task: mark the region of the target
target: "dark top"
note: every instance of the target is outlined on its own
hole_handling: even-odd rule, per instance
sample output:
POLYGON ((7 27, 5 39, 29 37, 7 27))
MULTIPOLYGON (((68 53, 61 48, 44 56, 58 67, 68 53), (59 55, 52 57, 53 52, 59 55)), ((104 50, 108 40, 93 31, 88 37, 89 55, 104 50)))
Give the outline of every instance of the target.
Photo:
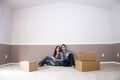
POLYGON ((62 61, 63 59, 63 53, 59 52, 60 53, 56 54, 55 59, 56 57, 57 61, 62 61))
POLYGON ((56 66, 62 66, 61 62, 63 61, 63 53, 59 52, 60 53, 56 54, 55 59, 56 57, 56 61, 55 62, 56 66))

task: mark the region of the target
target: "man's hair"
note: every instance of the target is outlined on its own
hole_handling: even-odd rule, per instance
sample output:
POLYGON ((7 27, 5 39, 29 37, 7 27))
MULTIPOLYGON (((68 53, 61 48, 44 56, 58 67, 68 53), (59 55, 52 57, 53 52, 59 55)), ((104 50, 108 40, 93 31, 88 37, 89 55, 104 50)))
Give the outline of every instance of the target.
POLYGON ((62 44, 61 47, 61 49, 63 45, 66 49, 66 45, 64 44, 62 44))

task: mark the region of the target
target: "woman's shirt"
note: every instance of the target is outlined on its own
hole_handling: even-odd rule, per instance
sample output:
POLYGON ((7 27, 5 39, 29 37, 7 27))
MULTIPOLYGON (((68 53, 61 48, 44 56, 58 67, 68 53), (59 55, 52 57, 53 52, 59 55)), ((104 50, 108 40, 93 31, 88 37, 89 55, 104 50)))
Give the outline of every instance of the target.
POLYGON ((63 53, 59 52, 60 53, 57 53, 55 57, 57 61, 62 61, 63 59, 63 53))

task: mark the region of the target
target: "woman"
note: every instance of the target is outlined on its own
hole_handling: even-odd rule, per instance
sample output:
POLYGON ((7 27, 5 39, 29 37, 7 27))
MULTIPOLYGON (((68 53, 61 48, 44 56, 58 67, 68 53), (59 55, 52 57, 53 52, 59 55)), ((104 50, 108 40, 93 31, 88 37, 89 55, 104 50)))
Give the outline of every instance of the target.
POLYGON ((61 48, 58 46, 56 46, 54 53, 52 57, 48 56, 47 56, 42 60, 40 61, 38 65, 42 67, 43 65, 44 67, 44 64, 52 66, 61 66, 63 64, 61 63, 63 59, 63 54, 61 52, 61 48))

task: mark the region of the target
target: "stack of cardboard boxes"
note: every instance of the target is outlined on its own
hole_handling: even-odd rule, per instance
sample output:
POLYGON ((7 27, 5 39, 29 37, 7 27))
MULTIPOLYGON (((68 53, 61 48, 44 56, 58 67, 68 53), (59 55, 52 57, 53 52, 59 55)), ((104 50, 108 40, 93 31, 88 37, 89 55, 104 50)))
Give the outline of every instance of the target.
POLYGON ((75 60, 76 69, 83 72, 86 71, 99 70, 100 70, 100 63, 101 62, 97 61, 96 57, 96 53, 80 52, 77 54, 77 60, 75 60))

